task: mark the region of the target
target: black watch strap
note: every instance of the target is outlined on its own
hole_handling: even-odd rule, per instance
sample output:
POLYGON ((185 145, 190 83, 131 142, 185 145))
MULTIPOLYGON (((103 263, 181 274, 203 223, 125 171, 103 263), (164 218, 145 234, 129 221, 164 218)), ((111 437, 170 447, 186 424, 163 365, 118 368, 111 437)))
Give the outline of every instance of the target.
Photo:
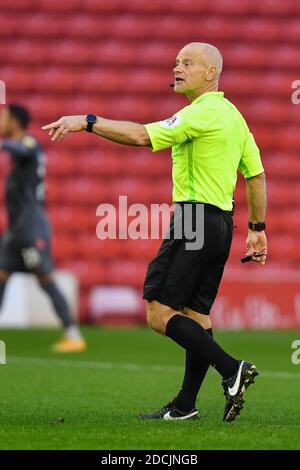
POLYGON ((265 230, 266 226, 265 222, 261 222, 255 223, 249 222, 248 225, 249 229, 255 231, 261 231, 265 230))
POLYGON ((86 131, 90 133, 92 132, 93 126, 97 119, 97 116, 93 114, 88 114, 86 118, 87 124, 86 131))

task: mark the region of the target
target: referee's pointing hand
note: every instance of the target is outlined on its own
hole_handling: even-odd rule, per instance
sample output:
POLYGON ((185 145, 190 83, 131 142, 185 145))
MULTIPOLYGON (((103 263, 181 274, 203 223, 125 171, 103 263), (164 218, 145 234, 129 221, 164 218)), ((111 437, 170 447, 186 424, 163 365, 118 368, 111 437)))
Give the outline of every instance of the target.
POLYGON ((76 116, 63 116, 58 120, 42 127, 42 130, 49 130, 49 135, 52 136, 52 141, 58 140, 62 141, 69 132, 78 132, 86 129, 87 123, 86 119, 86 115, 78 115, 76 116))

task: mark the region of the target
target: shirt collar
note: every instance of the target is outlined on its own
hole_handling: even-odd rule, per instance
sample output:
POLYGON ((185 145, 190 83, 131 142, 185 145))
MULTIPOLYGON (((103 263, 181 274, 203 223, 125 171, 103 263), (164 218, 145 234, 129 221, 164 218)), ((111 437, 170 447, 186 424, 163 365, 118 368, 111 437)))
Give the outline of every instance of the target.
POLYGON ((207 92, 201 95, 191 102, 192 106, 194 104, 200 103, 199 102, 208 97, 219 96, 217 97, 223 98, 224 96, 224 92, 220 91, 213 91, 211 92, 207 92))

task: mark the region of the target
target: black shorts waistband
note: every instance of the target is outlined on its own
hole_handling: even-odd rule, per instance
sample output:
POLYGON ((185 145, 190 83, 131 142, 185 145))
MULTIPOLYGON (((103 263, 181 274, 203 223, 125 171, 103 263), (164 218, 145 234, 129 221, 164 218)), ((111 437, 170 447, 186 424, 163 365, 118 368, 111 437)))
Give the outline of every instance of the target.
POLYGON ((187 204, 196 206, 197 205, 199 204, 204 205, 204 210, 210 212, 214 213, 218 213, 230 215, 233 215, 233 210, 231 211, 226 211, 218 207, 207 203, 195 202, 188 201, 186 202, 181 201, 179 202, 175 202, 175 204, 177 204, 183 207, 183 206, 187 204))

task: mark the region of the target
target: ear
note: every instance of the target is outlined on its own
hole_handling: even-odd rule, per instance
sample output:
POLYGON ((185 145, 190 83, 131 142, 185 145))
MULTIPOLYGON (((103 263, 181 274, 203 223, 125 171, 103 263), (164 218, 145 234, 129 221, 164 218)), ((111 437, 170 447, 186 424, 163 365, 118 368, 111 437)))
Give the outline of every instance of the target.
POLYGON ((216 77, 217 69, 215 65, 211 66, 210 66, 207 71, 206 78, 209 81, 213 80, 216 77))

